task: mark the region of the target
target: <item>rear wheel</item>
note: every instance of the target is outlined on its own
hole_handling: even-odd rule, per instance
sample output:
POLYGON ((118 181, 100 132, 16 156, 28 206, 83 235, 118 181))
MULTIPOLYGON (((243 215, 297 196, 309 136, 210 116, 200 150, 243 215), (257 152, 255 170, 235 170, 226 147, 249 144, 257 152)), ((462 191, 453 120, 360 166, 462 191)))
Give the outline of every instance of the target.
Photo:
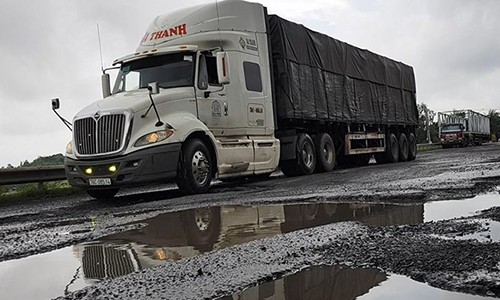
POLYGON ((398 161, 399 157, 399 145, 398 140, 395 135, 396 134, 390 133, 386 138, 386 148, 385 152, 381 153, 377 153, 375 156, 377 163, 394 163, 398 161))
POLYGON ((316 136, 315 141, 316 152, 317 162, 316 167, 318 171, 323 172, 328 172, 334 169, 336 161, 336 157, 335 148, 333 141, 329 134, 325 133, 321 133, 316 136))
POLYGON ((403 162, 408 160, 408 153, 409 149, 408 140, 405 134, 403 133, 401 133, 399 139, 399 157, 398 161, 403 162))
POLYGON ((118 188, 114 188, 112 189, 108 189, 90 190, 86 190, 87 193, 92 197, 99 200, 104 200, 113 198, 118 192, 119 190, 118 188))
POLYGON ((187 194, 194 194, 207 192, 210 186, 212 178, 212 163, 210 153, 206 145, 200 139, 194 139, 186 142, 182 150, 178 168, 176 181, 178 186, 182 193, 187 194))
POLYGON ((280 167, 282 171, 286 176, 290 176, 307 175, 314 173, 316 165, 316 153, 313 141, 309 135, 303 133, 298 135, 296 146, 296 159, 283 161, 281 162, 280 167))
POLYGON ((408 148, 409 146, 408 154, 408 161, 412 161, 416 159, 417 151, 417 147, 416 138, 414 134, 412 133, 410 133, 408 139, 408 148))

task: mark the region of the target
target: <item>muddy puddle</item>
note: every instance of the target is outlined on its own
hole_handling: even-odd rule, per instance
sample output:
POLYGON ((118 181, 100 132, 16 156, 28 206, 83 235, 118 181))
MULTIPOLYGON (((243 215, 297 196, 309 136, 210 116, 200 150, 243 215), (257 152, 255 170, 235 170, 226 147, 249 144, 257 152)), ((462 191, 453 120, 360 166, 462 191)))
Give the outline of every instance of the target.
MULTIPOLYGON (((95 241, 80 244, 46 253, 0 263, 0 289, 8 299, 45 299, 63 295, 68 292, 77 290, 106 278, 114 278, 136 271, 163 264, 167 261, 175 261, 254 240, 303 229, 344 221, 357 221, 373 226, 382 226, 414 224, 468 215, 480 210, 495 206, 500 206, 500 197, 497 192, 465 200, 432 202, 418 205, 369 204, 363 203, 332 203, 254 206, 227 206, 195 209, 163 214, 140 222, 146 225, 141 228, 107 236, 95 241)), ((370 275, 381 282, 391 282, 396 275, 370 275)), ((347 271, 354 281, 363 281, 363 275, 358 275, 353 271, 347 271)), ((98 227, 99 218, 93 218, 88 222, 98 227)), ((286 298, 268 298, 272 299, 288 299, 286 298)), ((376 272, 363 270, 361 272, 376 272)))
POLYGON ((399 275, 388 275, 376 269, 356 269, 339 266, 316 266, 286 277, 252 287, 234 295, 220 298, 222 300, 285 300, 304 299, 327 300, 339 299, 386 300, 396 300, 403 299, 407 300, 438 299, 460 300, 471 299, 493 299, 491 298, 465 294, 438 289, 419 282, 414 281, 407 277, 399 275))

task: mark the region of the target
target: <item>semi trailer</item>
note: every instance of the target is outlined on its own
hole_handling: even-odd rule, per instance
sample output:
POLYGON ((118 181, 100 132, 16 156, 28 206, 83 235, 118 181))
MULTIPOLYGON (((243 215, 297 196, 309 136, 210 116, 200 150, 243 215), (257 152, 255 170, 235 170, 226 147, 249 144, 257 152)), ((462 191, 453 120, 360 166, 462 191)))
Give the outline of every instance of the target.
MULTIPOLYGON (((279 168, 287 177, 330 171, 338 165, 365 166, 373 155, 377 163, 391 163, 416 159, 415 132, 418 120, 415 81, 412 67, 335 39, 274 15, 269 15, 264 5, 236 0, 230 0, 187 8, 156 17, 148 28, 134 53, 115 60, 112 65, 119 71, 112 89, 108 70, 103 70, 102 81, 103 98, 82 109, 73 119, 73 136, 66 148, 65 169, 69 182, 84 189, 94 198, 112 198, 121 187, 156 182, 175 181, 183 193, 206 193, 213 178, 228 180, 240 177, 266 177, 279 168)), ((56 98, 53 102, 54 111, 60 105, 56 98)))
POLYGON ((490 120, 488 116, 479 113, 471 110, 455 110, 457 111, 443 112, 438 112, 438 124, 440 141, 443 148, 448 148, 456 146, 462 147, 479 145, 490 140, 490 120))

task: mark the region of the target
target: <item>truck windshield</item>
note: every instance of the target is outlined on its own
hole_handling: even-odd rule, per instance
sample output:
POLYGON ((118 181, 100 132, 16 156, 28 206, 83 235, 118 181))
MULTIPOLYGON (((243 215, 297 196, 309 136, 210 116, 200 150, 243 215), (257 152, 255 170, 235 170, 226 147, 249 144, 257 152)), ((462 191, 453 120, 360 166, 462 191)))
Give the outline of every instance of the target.
POLYGON ((441 131, 442 132, 454 132, 461 131, 461 124, 449 124, 447 125, 443 125, 441 131))
POLYGON ((117 77, 113 90, 113 94, 122 92, 135 90, 143 88, 147 88, 148 84, 154 82, 158 82, 160 88, 168 88, 190 86, 194 86, 194 54, 177 53, 165 55, 149 57, 134 61, 122 64, 117 77))

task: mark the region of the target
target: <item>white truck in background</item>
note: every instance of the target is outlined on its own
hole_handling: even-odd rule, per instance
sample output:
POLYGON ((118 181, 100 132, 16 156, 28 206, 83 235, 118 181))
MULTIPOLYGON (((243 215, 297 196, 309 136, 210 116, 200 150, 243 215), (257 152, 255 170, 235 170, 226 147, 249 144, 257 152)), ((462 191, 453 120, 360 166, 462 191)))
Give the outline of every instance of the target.
POLYGON ((479 145, 490 140, 491 136, 490 131, 490 121, 489 117, 471 110, 455 110, 457 111, 441 112, 438 113, 438 124, 440 140, 443 148, 448 148, 456 146, 462 147, 479 145))
MULTIPOLYGON (((70 184, 81 187, 95 198, 112 198, 121 187, 174 180, 183 193, 201 193, 207 191, 213 178, 225 179, 253 176, 266 177, 279 167, 286 176, 306 175, 332 170, 337 164, 352 165, 366 165, 373 154, 378 163, 389 163, 416 159, 415 131, 418 121, 414 73, 410 66, 350 45, 268 13, 262 4, 230 0, 187 8, 154 18, 135 52, 114 61, 119 74, 111 90, 109 75, 105 73, 102 78, 103 98, 82 109, 73 119, 73 137, 66 150, 65 169, 70 184)), ((54 112, 59 106, 59 99, 53 99, 54 112)))

